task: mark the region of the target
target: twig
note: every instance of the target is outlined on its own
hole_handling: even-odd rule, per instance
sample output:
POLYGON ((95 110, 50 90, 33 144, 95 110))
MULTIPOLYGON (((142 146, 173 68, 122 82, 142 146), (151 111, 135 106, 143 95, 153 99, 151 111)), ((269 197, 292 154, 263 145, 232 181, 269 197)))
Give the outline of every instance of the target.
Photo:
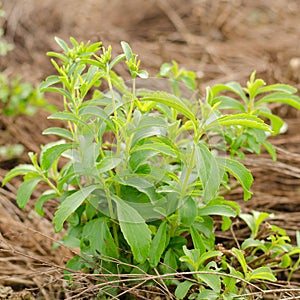
MULTIPOLYGON (((281 289, 265 290, 263 291, 250 293, 238 295, 239 296, 234 296, 232 297, 233 299, 238 298, 254 296, 270 294, 275 293, 291 292, 295 292, 300 293, 300 289, 295 289, 289 288, 291 289, 283 288, 279 288, 281 289)), ((295 296, 293 298, 289 298, 290 299, 296 299, 295 296)), ((300 297, 300 296, 298 297, 299 299, 300 297)), ((287 298, 285 298, 285 299, 289 299, 287 298)))

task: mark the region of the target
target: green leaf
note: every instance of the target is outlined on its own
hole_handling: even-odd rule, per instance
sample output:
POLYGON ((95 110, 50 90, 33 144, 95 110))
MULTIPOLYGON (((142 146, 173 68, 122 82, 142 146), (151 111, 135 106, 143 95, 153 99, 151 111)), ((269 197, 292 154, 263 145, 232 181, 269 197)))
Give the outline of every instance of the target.
POLYGON ((99 254, 110 257, 117 258, 119 257, 119 253, 107 224, 108 220, 107 218, 101 218, 101 217, 90 221, 85 224, 83 228, 82 237, 89 240, 89 244, 95 256, 99 254))
POLYGON ((177 287, 175 291, 175 295, 176 299, 184 299, 186 296, 189 290, 195 283, 191 282, 192 281, 185 280, 185 281, 180 283, 177 287))
POLYGON ((289 254, 284 254, 281 258, 280 268, 282 268, 286 269, 293 265, 293 262, 289 254))
POLYGON ((297 89, 289 85, 283 84, 272 84, 274 85, 269 85, 261 88, 259 89, 258 94, 269 92, 281 92, 289 94, 295 94, 297 91, 297 89))
POLYGON ((224 232, 230 229, 232 223, 232 219, 231 221, 230 217, 222 216, 222 224, 221 228, 223 232, 224 232))
POLYGON ((191 90, 194 91, 196 88, 195 73, 191 72, 186 72, 189 74, 185 76, 181 76, 180 78, 185 85, 191 90))
POLYGON ((29 164, 20 164, 9 171, 5 176, 2 182, 2 186, 3 186, 9 181, 13 178, 20 175, 25 175, 29 173, 35 174, 39 174, 38 173, 36 169, 33 165, 29 164))
POLYGON ((130 156, 129 162, 131 169, 135 172, 141 165, 145 164, 146 161, 157 154, 153 151, 134 151, 130 156))
POLYGON ((180 219, 181 224, 188 227, 192 225, 197 215, 197 206, 193 198, 191 197, 187 197, 187 199, 184 199, 182 205, 179 207, 178 212, 180 219))
POLYGON ((112 127, 113 127, 113 122, 111 121, 109 116, 104 109, 101 108, 93 105, 87 105, 89 106, 84 106, 80 108, 78 113, 79 117, 88 115, 89 116, 95 116, 100 119, 104 121, 112 127))
POLYGON ((81 122, 79 121, 81 120, 76 117, 70 112, 59 112, 55 113, 48 117, 48 119, 52 119, 68 121, 76 123, 81 122))
POLYGON ((60 157, 62 153, 69 149, 73 148, 74 144, 72 143, 64 143, 61 141, 56 142, 50 143, 43 147, 40 156, 40 164, 42 169, 46 171, 50 169, 54 162, 60 157))
POLYGON ((140 145, 135 146, 132 150, 131 153, 134 153, 138 151, 142 151, 149 150, 157 152, 157 153, 167 155, 175 158, 179 156, 179 151, 178 151, 172 147, 164 143, 160 143, 155 141, 153 142, 150 141, 150 142, 140 145))
MULTIPOLYGON (((183 246, 183 251, 185 255, 180 257, 179 260, 188 264, 189 269, 192 271, 199 271, 200 264, 199 263, 200 255, 201 257, 200 250, 198 249, 193 249, 189 250, 186 246, 183 246)), ((203 267, 202 265, 201 267, 203 267)))
MULTIPOLYGON (((146 263, 140 264, 135 265, 130 273, 131 274, 138 274, 143 275, 148 274, 150 267, 148 261, 144 262, 146 263)), ((136 282, 138 282, 137 280, 136 282)))
POLYGON ((300 232, 298 229, 296 232, 296 243, 297 247, 299 247, 300 249, 300 232))
POLYGON ((67 185, 71 183, 75 184, 75 182, 79 183, 80 178, 78 178, 78 173, 74 171, 74 164, 71 165, 73 166, 69 166, 67 170, 67 171, 62 173, 62 177, 59 178, 57 182, 57 186, 58 190, 62 191, 66 185, 67 183, 67 185))
POLYGON ((162 254, 166 247, 167 233, 167 225, 166 221, 163 221, 160 225, 152 241, 149 254, 149 262, 151 267, 154 268, 157 266, 160 260, 162 254))
POLYGON ((65 97, 69 99, 70 100, 72 100, 72 98, 71 94, 67 91, 61 88, 53 87, 46 87, 48 88, 44 88, 40 91, 45 92, 54 92, 60 94, 65 97))
POLYGON ((266 141, 265 141, 261 143, 262 145, 267 151, 270 155, 273 161, 276 161, 277 159, 276 151, 273 145, 270 143, 266 141))
POLYGON ((163 267, 165 273, 172 273, 176 272, 176 271, 178 267, 177 258, 177 254, 176 256, 175 252, 171 246, 171 245, 168 246, 170 247, 166 252, 164 258, 164 265, 165 263, 164 269, 163 267))
POLYGON ((166 77, 169 74, 173 67, 170 63, 163 63, 160 68, 160 70, 159 75, 162 76, 166 77))
POLYGON ((119 55, 112 60, 109 65, 110 70, 111 69, 118 63, 125 58, 126 58, 126 55, 125 54, 121 54, 119 55))
POLYGON ((47 190, 39 197, 35 204, 34 208, 37 213, 41 216, 44 216, 44 212, 43 207, 46 202, 51 199, 58 197, 57 192, 56 194, 54 190, 47 190))
POLYGON ((229 217, 234 217, 237 215, 235 211, 230 207, 226 205, 207 205, 203 207, 200 207, 198 210, 198 216, 217 215, 229 217))
MULTIPOLYGON (((134 135, 132 141, 132 146, 136 145, 140 140, 154 136, 161 136, 164 131, 164 127, 162 127, 154 125, 150 125, 148 126, 142 127, 137 130, 134 131, 134 135)), ((148 149, 146 148, 151 146, 145 146, 145 149, 148 149)), ((143 148, 139 150, 141 150, 144 148, 142 147, 143 148)))
POLYGON ((260 267, 252 271, 246 279, 250 281, 255 280, 265 280, 275 282, 277 281, 276 277, 273 274, 270 268, 268 267, 260 267))
POLYGON ((263 120, 254 115, 243 113, 239 114, 231 115, 226 115, 219 118, 206 125, 206 130, 209 130, 215 127, 226 126, 230 126, 237 125, 245 127, 255 128, 260 129, 266 131, 272 132, 272 131, 268 125, 263 122, 263 120))
POLYGON ((47 78, 47 79, 43 82, 40 84, 39 89, 42 93, 47 87, 51 86, 59 82, 60 82, 60 80, 59 76, 53 75, 48 77, 47 78))
POLYGON ((214 98, 211 105, 213 106, 214 104, 219 102, 218 109, 235 110, 242 112, 245 112, 245 109, 241 102, 233 98, 226 96, 221 96, 214 98))
POLYGON ((199 249, 201 254, 205 253, 206 249, 202 236, 199 233, 197 229, 193 226, 191 226, 190 230, 193 243, 195 249, 199 249))
POLYGON ((122 160, 119 158, 115 157, 105 156, 97 165, 97 170, 99 173, 103 173, 115 168, 116 167, 120 164, 122 160))
POLYGON ((153 92, 145 93, 143 97, 138 100, 141 101, 152 101, 166 105, 173 108, 185 116, 189 119, 195 124, 197 124, 196 118, 194 112, 191 111, 184 103, 181 99, 173 95, 166 92, 156 91, 158 92, 153 92))
POLYGON ((198 175, 201 180, 203 188, 203 199, 206 204, 215 197, 219 189, 220 184, 221 180, 220 171, 215 158, 209 150, 207 146, 202 142, 201 142, 196 145, 196 164, 198 175))
POLYGON ((202 266, 208 261, 212 258, 217 256, 221 256, 223 255, 221 251, 209 251, 207 252, 206 252, 202 254, 201 255, 198 261, 199 266, 202 266))
MULTIPOLYGON (((81 271, 84 266, 84 261, 82 257, 77 255, 76 255, 69 260, 66 265, 66 270, 68 270, 81 271)), ((66 274, 71 274, 73 273, 69 271, 65 271, 66 274)), ((69 276, 66 276, 67 279, 71 279, 73 277, 69 276)))
POLYGON ((277 92, 279 93, 273 93, 264 97, 257 101, 256 100, 255 106, 258 106, 264 103, 268 103, 272 102, 277 103, 282 103, 287 104, 299 110, 300 110, 300 99, 298 96, 286 94, 287 93, 283 93, 277 92))
POLYGON ((167 124, 165 119, 160 116, 143 116, 136 126, 136 128, 129 132, 129 134, 133 134, 132 145, 134 145, 139 141, 144 139, 148 137, 157 136, 163 136, 165 133, 167 129, 167 124))
POLYGON ((140 70, 137 72, 137 76, 143 79, 147 79, 149 76, 148 72, 144 70, 140 70))
POLYGON ((273 131, 273 135, 278 135, 276 134, 280 133, 280 129, 281 129, 284 123, 284 121, 279 117, 271 113, 267 112, 263 110, 259 110, 259 114, 267 118, 271 121, 271 127, 273 131))
POLYGON ((60 53, 57 53, 52 51, 48 51, 46 54, 48 55, 46 56, 54 57, 59 59, 65 64, 67 64, 69 59, 68 58, 68 57, 60 53))
POLYGON ((123 41, 121 42, 121 46, 126 57, 126 60, 129 61, 133 58, 133 54, 130 46, 127 42, 123 41))
POLYGON ((260 225, 268 218, 270 217, 270 214, 265 212, 263 212, 253 211, 252 214, 254 215, 248 214, 241 214, 239 215, 246 223, 251 230, 252 234, 252 238, 253 236, 255 238, 259 230, 260 225))
POLYGON ((239 217, 243 220, 244 220, 247 225, 250 229, 252 233, 252 236, 255 237, 258 231, 259 227, 260 224, 257 224, 256 226, 254 216, 250 214, 240 214, 239 217))
POLYGON ((62 230, 64 221, 82 204, 82 203, 93 191, 97 189, 98 185, 92 185, 85 187, 75 192, 69 196, 59 205, 57 210, 55 214, 53 222, 55 226, 55 231, 58 232, 62 230))
POLYGON ((99 71, 99 68, 95 66, 91 66, 88 68, 88 72, 85 74, 84 75, 85 83, 88 83, 86 92, 87 91, 102 77, 103 73, 102 71, 99 71))
POLYGON ((244 255, 242 251, 236 248, 232 248, 232 252, 236 255, 235 256, 239 262, 243 270, 244 275, 247 276, 248 272, 247 267, 247 265, 244 255))
POLYGON ((114 181, 121 183, 119 184, 130 186, 145 194, 150 199, 152 203, 155 203, 155 200, 157 200, 155 189, 152 183, 146 179, 142 176, 126 176, 123 177, 116 177, 115 176, 114 181))
POLYGON ((246 104, 248 103, 248 99, 243 89, 239 83, 235 82, 230 82, 226 84, 217 84, 211 88, 211 90, 214 98, 215 97, 221 92, 228 91, 230 91, 236 94, 241 97, 241 98, 246 104))
MULTIPOLYGON (((118 76, 115 72, 111 71, 110 70, 110 74, 109 72, 111 78, 112 84, 114 87, 116 89, 120 91, 125 94, 128 92, 128 88, 125 83, 122 77, 118 76)), ((117 108, 123 105, 123 104, 121 101, 120 103, 116 105, 117 107, 115 108, 117 108)))
POLYGON ((31 195, 33 191, 37 185, 41 180, 41 178, 39 177, 34 177, 23 182, 18 189, 17 194, 17 203, 19 207, 23 209, 26 205, 29 200, 31 195))
POLYGON ((245 240, 244 241, 241 246, 241 249, 244 250, 250 247, 250 248, 254 248, 264 246, 264 241, 253 239, 255 238, 249 238, 245 240))
MULTIPOLYGON (((209 289, 203 289, 205 290, 201 290, 201 292, 199 292, 197 296, 197 300, 204 300, 202 299, 209 300, 216 300, 220 299, 219 296, 219 294, 209 289)), ((229 298, 225 298, 226 296, 227 295, 222 295, 223 299, 226 300, 232 300, 232 299, 231 295, 229 298)))
MULTIPOLYGON (((221 283, 220 276, 216 274, 217 275, 211 274, 197 274, 198 279, 199 278, 209 286, 214 292, 219 293, 221 288, 221 283)), ((210 271, 212 270, 207 270, 210 271)))
POLYGON ((201 216, 197 223, 196 221, 193 225, 197 230, 205 235, 205 237, 214 237, 213 232, 213 226, 214 221, 213 221, 212 217, 208 216, 201 216))
MULTIPOLYGON (((231 293, 237 294, 238 294, 238 289, 237 285, 238 279, 236 278, 231 277, 227 276, 224 276, 223 279, 223 283, 226 287, 226 291, 231 292, 227 294, 226 299, 224 296, 224 300, 232 300, 231 293)), ((228 268, 230 271, 230 275, 232 275, 240 278, 243 279, 243 275, 239 272, 233 267, 232 267, 228 264, 226 264, 228 268)))
POLYGON ((257 96, 259 88, 260 88, 266 84, 263 79, 255 79, 255 71, 251 74, 250 81, 247 82, 247 90, 249 94, 250 97, 249 98, 253 99, 257 96))
POLYGON ((49 128, 43 131, 43 134, 53 134, 63 138, 65 138, 73 141, 73 137, 72 133, 68 130, 63 128, 55 127, 51 127, 53 128, 49 128))
POLYGON ((134 259, 139 263, 145 262, 149 254, 151 241, 151 232, 144 220, 137 211, 120 198, 116 196, 112 197, 116 203, 117 207, 118 218, 121 230, 123 234, 125 239, 129 245, 133 253, 134 259))
POLYGON ((58 37, 56 37, 54 38, 56 42, 62 49, 65 53, 68 53, 69 49, 69 48, 66 42, 60 38, 58 37))
POLYGON ((250 192, 250 188, 253 182, 253 178, 251 172, 242 164, 235 160, 227 158, 217 158, 217 160, 218 164, 222 167, 229 173, 237 179, 243 188, 244 192, 244 200, 246 201, 251 198, 252 192, 250 192))

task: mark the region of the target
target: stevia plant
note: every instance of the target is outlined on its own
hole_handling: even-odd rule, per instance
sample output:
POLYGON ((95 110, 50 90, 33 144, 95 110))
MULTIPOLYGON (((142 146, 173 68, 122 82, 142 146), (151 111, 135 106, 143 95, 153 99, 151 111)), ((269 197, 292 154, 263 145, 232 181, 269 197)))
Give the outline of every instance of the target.
POLYGON ((58 75, 49 76, 41 85, 41 91, 56 92, 62 96, 65 110, 52 114, 49 119, 65 121, 66 128, 47 128, 43 134, 53 134, 61 139, 56 142, 42 146, 40 154, 28 153, 32 163, 20 165, 9 171, 3 182, 4 185, 15 176, 24 175, 24 181, 17 192, 17 203, 23 209, 40 182, 46 183, 49 188, 36 200, 35 209, 42 216, 45 203, 51 199, 58 199, 59 203, 53 221, 55 231, 67 230, 62 242, 67 246, 80 248, 81 254, 72 258, 67 264, 67 268, 95 274, 108 274, 114 276, 106 285, 96 285, 96 294, 104 299, 124 293, 117 276, 121 274, 141 275, 128 283, 129 292, 143 283, 153 285, 158 281, 145 279, 145 274, 160 276, 164 286, 176 286, 175 295, 179 300, 189 295, 190 299, 229 299, 248 292, 253 283, 260 285, 262 291, 265 286, 259 280, 276 281, 276 268, 290 268, 292 263, 291 255, 299 253, 298 249, 291 246, 284 232, 275 227, 264 237, 257 236, 257 232, 265 217, 240 215, 252 229, 252 234, 240 248, 225 249, 217 245, 214 233, 214 216, 222 217, 222 229, 226 232, 230 227, 232 218, 237 217, 241 212, 238 204, 223 197, 224 193, 229 191, 234 181, 240 184, 244 193, 244 200, 249 200, 252 194, 250 190, 253 179, 251 173, 237 158, 243 158, 248 151, 259 153, 264 146, 275 160, 275 151, 267 141, 268 134, 276 135, 284 122, 267 108, 268 102, 282 102, 300 109, 300 101, 294 88, 280 84, 267 86, 252 74, 246 88, 242 88, 238 83, 220 84, 207 89, 205 100, 193 97, 188 100, 179 88, 183 83, 192 93, 196 93, 195 74, 180 68, 176 63, 163 65, 158 76, 170 83, 172 92, 156 91, 137 87, 137 80, 150 80, 146 71, 142 70, 137 56, 126 42, 121 43, 123 53, 112 59, 112 47, 103 48, 102 43, 79 43, 71 37, 71 46, 61 39, 55 38, 64 53, 49 52, 58 75), (127 66, 131 80, 129 84, 114 72, 115 65, 124 61, 127 66), (283 259, 275 262, 264 258, 275 254, 283 259), (177 276, 181 271, 190 275, 183 281, 177 276), (239 96, 243 101, 239 101, 232 96, 239 96), (268 254, 261 257, 261 251, 268 254))

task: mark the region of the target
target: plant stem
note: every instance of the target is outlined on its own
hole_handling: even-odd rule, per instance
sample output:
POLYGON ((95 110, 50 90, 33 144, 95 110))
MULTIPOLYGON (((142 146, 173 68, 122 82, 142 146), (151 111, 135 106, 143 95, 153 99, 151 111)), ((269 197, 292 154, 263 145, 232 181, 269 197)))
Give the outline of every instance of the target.
POLYGON ((108 206, 110 218, 112 222, 113 235, 115 243, 117 248, 119 248, 118 233, 118 229, 117 225, 114 220, 115 220, 115 215, 113 209, 112 201, 108 187, 106 186, 106 182, 103 180, 104 181, 103 184, 105 192, 107 199, 108 206))
POLYGON ((55 191, 58 196, 61 196, 61 193, 53 183, 46 177, 42 174, 41 174, 43 178, 44 182, 45 182, 55 191))
POLYGON ((136 99, 136 81, 134 78, 132 81, 132 94, 130 106, 127 117, 126 124, 127 126, 130 121, 132 117, 134 107, 134 103, 136 99))
MULTIPOLYGON (((136 100, 136 81, 134 77, 132 81, 132 85, 131 100, 129 110, 128 112, 125 126, 124 131, 128 133, 129 132, 128 128, 129 124, 132 119, 132 115, 134 110, 134 104, 136 100)), ((124 168, 125 168, 128 161, 129 155, 130 157, 130 152, 133 136, 133 134, 132 133, 129 137, 125 134, 124 133, 125 138, 126 154, 125 152, 126 158, 124 161, 124 168)))
POLYGON ((254 109, 254 103, 255 99, 252 95, 249 100, 248 107, 248 113, 251 113, 254 109))
POLYGON ((193 169, 194 163, 195 149, 195 145, 193 142, 193 146, 192 151, 190 155, 190 161, 189 161, 186 173, 183 184, 182 185, 181 193, 180 197, 180 201, 182 201, 182 200, 185 196, 188 184, 188 181, 190 176, 193 169))
MULTIPOLYGON (((111 95, 113 107, 114 109, 114 115, 115 121, 118 120, 118 116, 115 99, 114 95, 113 86, 111 81, 110 72, 109 74, 110 69, 108 63, 107 64, 106 72, 107 80, 108 84, 111 95)), ((121 151, 121 142, 120 135, 119 124, 116 122, 114 122, 115 126, 116 126, 115 131, 115 137, 117 141, 117 145, 116 156, 119 157, 120 157, 121 151)), ((116 191, 116 193, 119 197, 120 193, 120 188, 119 183, 116 182, 115 185, 116 191)), ((116 168, 116 173, 118 173, 118 165, 116 168)))

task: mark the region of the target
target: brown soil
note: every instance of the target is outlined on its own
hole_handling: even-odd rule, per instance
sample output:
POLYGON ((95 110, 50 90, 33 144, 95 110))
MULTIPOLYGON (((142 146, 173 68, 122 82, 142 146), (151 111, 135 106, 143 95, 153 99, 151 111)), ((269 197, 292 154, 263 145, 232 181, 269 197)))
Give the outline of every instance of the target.
MULTIPOLYGON (((117 53, 120 49, 119 42, 125 39, 139 55, 144 69, 155 75, 162 63, 166 61, 176 60, 180 65, 196 72, 202 91, 207 85, 235 80, 244 84, 253 70, 268 83, 285 82, 300 89, 300 2, 296 0, 215 0, 129 0, 125 1, 85 0, 62 1, 48 0, 3 0, 0 5, 6 12, 6 18, 3 23, 6 39, 14 45, 14 50, 4 58, 0 58, 0 70, 11 76, 20 75, 27 81, 37 84, 54 72, 46 52, 52 50, 59 50, 53 39, 58 36, 66 40, 71 36, 79 40, 103 41, 105 45, 111 44, 117 53)), ((50 210, 46 212, 47 218, 40 218, 29 208, 24 212, 17 208, 15 201, 16 190, 20 182, 16 180, 0 190, 0 299, 63 299, 68 296, 60 294, 62 287, 62 266, 72 254, 69 249, 51 250, 53 242, 59 238, 52 230, 50 210), (32 293, 26 292, 24 288, 31 289, 32 293)), ((275 213, 272 223, 284 227, 294 241, 296 232, 300 227, 300 139, 299 124, 300 112, 283 106, 273 108, 287 121, 289 127, 287 133, 276 138, 274 142, 278 150, 278 162, 274 163, 266 154, 259 158, 253 156, 246 160, 247 166, 252 169, 255 179, 253 198, 246 203, 241 203, 245 211, 256 209, 275 213)), ((49 143, 49 137, 42 136, 41 131, 53 124, 46 119, 47 113, 40 111, 34 117, 20 116, 14 118, 0 117, 0 145, 22 143, 27 151, 38 151, 41 144, 49 143)), ((22 161, 27 161, 27 155, 9 160, 0 161, 0 180, 11 167, 22 161)), ((52 95, 46 95, 49 102, 60 105, 59 99, 52 95)), ((241 197, 241 190, 236 190, 231 197, 238 201, 241 197)), ((300 282, 300 273, 296 271, 293 281, 300 282)), ((125 74, 125 70, 119 69, 120 74, 125 74)))

